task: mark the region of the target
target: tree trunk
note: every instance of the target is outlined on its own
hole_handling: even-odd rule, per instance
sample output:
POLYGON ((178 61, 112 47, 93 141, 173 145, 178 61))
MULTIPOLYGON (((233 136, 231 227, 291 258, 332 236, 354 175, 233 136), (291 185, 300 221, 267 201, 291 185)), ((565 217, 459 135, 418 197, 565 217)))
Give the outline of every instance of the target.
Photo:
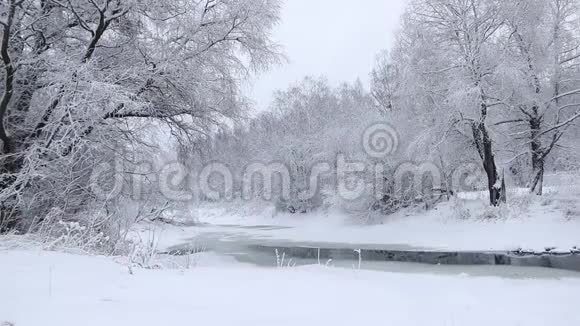
MULTIPOLYGON (((530 186, 530 191, 538 195, 542 195, 543 191, 544 163, 544 154, 542 146, 542 142, 540 138, 541 126, 541 119, 537 114, 529 119, 530 128, 531 132, 530 137, 532 172, 532 180, 530 186)), ((534 108, 533 112, 537 113, 537 108, 534 108)))
POLYGON ((498 182, 499 178, 498 176, 497 169, 494 156, 492 152, 492 146, 490 141, 484 141, 484 156, 483 161, 484 169, 487 175, 488 181, 488 187, 490 202, 491 206, 498 206, 501 196, 500 187, 498 182))
POLYGON ((543 195, 543 191, 544 167, 544 163, 543 158, 536 163, 536 165, 533 171, 533 178, 530 189, 531 192, 536 194, 540 196, 543 195))
POLYGON ((472 125, 474 140, 483 163, 483 166, 487 176, 490 205, 495 206, 499 206, 501 202, 506 202, 506 194, 502 194, 502 185, 501 185, 493 152, 493 144, 488 131, 484 123, 480 122, 472 125))

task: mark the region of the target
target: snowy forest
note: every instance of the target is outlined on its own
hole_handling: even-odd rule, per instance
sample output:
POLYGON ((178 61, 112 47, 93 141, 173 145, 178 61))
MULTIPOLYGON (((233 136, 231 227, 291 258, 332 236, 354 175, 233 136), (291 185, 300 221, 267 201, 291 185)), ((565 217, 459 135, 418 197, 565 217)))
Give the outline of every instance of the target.
MULTIPOLYGON (((294 60, 276 34, 289 5, 280 0, 4 0, 0 1, 0 270, 4 283, 0 289, 0 325, 119 325, 197 322, 212 324, 280 325, 287 321, 277 314, 269 288, 280 288, 284 307, 306 310, 286 322, 299 325, 327 323, 381 323, 379 301, 394 307, 393 324, 578 325, 580 318, 574 305, 580 298, 580 107, 580 0, 400 0, 402 9, 390 42, 373 40, 380 48, 367 72, 354 80, 338 80, 310 71, 272 94, 269 103, 261 108, 247 88, 257 78, 294 60), (131 295, 90 287, 86 291, 114 308, 96 308, 91 298, 78 312, 68 312, 65 305, 76 300, 72 291, 88 282, 73 277, 74 271, 103 284, 129 282, 131 295), (413 314, 411 302, 450 312, 431 319, 413 314), (166 305, 208 299, 199 315, 186 308, 167 310, 166 305), (225 278, 237 304, 220 301, 214 291, 225 278), (320 284, 323 292, 303 302, 304 283, 320 284), (163 302, 157 298, 131 305, 148 291, 176 299, 163 302), (236 265, 249 262, 260 267, 274 265, 276 272, 246 270, 236 265), (516 303, 524 305, 502 317, 488 312, 516 303), (450 300, 441 302, 421 291, 426 288, 433 292, 449 291, 450 300), (25 313, 32 306, 46 312, 45 319, 25 313), (256 299, 268 313, 252 309, 248 299, 256 299), (347 299, 336 303, 337 287, 343 286, 347 299), (177 270, 192 275, 177 286, 177 270), (376 284, 384 284, 391 293, 374 294, 376 284), (236 309, 237 316, 214 316, 225 309, 236 309), (48 306, 44 301, 48 270, 50 274, 48 306), (299 283, 285 283, 294 268, 299 283), (135 318, 123 319, 117 310, 131 311, 135 318), (113 271, 118 269, 131 280, 120 281, 113 271), (68 282, 58 285, 55 267, 68 282), (96 311, 112 312, 90 321, 96 311), (344 269, 360 272, 354 281, 344 269), (551 299, 547 307, 533 296, 551 299), (510 266, 500 272, 489 265, 510 266), (397 262, 420 264, 415 269, 397 262)), ((370 6, 374 0, 355 4, 340 0, 330 6, 370 6)), ((321 11, 319 25, 330 24, 321 11)), ((366 33, 352 24, 353 33, 366 33)))

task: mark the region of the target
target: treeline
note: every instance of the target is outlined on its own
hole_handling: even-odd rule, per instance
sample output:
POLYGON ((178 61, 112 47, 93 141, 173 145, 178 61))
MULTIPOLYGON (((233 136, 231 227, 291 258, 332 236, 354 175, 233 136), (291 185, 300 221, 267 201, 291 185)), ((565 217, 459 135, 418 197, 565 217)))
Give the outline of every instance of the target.
MULTIPOLYGON (((503 185, 529 187, 530 191, 541 195, 545 171, 577 169, 580 132, 580 25, 579 0, 412 0, 403 17, 395 46, 377 59, 369 91, 360 83, 333 87, 323 79, 308 78, 276 94, 269 111, 248 119, 251 103, 242 93, 242 84, 256 72, 263 71, 280 60, 279 47, 269 37, 279 18, 279 0, 207 0, 185 1, 111 0, 8 0, 0 3, 0 231, 35 231, 59 221, 79 221, 91 231, 119 233, 119 211, 133 194, 123 192, 115 197, 95 196, 94 183, 105 189, 119 177, 134 180, 136 167, 145 160, 164 161, 159 152, 176 151, 176 157, 195 172, 212 162, 221 162, 235 170, 234 196, 242 196, 244 168, 255 162, 277 162, 288 168, 292 177, 290 195, 276 200, 279 210, 302 213, 326 205, 349 205, 359 209, 387 213, 399 207, 426 202, 421 191, 409 193, 411 178, 398 186, 390 175, 404 162, 429 162, 442 173, 443 179, 422 180, 422 187, 449 195, 459 187, 449 182, 454 172, 475 161, 484 174, 477 180, 487 188, 492 206, 507 200, 503 185), (367 194, 352 202, 337 195, 337 186, 355 186, 349 176, 321 177, 314 196, 304 194, 311 191, 311 168, 321 162, 337 164, 339 158, 385 170, 360 173, 354 179, 363 180, 367 194), (370 127, 384 120, 394 129, 390 155, 374 156, 362 142, 370 127), (177 150, 155 139, 160 128, 178 140, 177 150), (105 163, 116 164, 120 161, 123 168, 99 174, 100 180, 94 180, 95 169, 105 163)), ((158 210, 165 200, 155 189, 140 189, 152 195, 138 212, 158 210)), ((153 178, 154 170, 141 177, 153 178)))
POLYGON ((290 200, 278 200, 279 209, 303 212, 333 201, 338 180, 322 182, 321 195, 307 201, 299 193, 307 188, 310 169, 319 161, 336 162, 337 156, 343 153, 347 159, 375 164, 377 160, 364 152, 361 137, 368 128, 378 121, 385 121, 395 127, 400 142, 398 151, 378 161, 385 166, 385 193, 381 196, 367 196, 362 207, 390 211, 392 205, 405 205, 421 194, 403 194, 404 190, 393 187, 392 175, 397 166, 408 161, 417 163, 430 162, 437 166, 443 177, 440 185, 431 183, 430 188, 449 194, 461 189, 449 182, 452 172, 474 162, 482 172, 478 182, 487 189, 491 206, 496 206, 508 200, 505 187, 528 187, 531 192, 542 195, 544 172, 578 169, 580 130, 580 40, 579 0, 413 0, 402 19, 396 43, 390 51, 380 54, 371 75, 372 83, 370 93, 359 84, 334 88, 324 81, 308 78, 297 85, 278 93, 270 109, 244 126, 221 133, 209 143, 198 148, 202 162, 219 161, 241 169, 254 162, 280 162, 290 168, 294 189, 290 200))
MULTIPOLYGON (((263 199, 264 183, 273 188, 273 199, 280 210, 292 212, 306 212, 320 207, 334 196, 337 181, 335 177, 337 160, 341 156, 349 160, 370 161, 362 145, 362 137, 367 126, 382 120, 381 114, 375 107, 373 99, 360 82, 351 85, 347 84, 333 88, 325 78, 315 79, 309 77, 284 91, 277 92, 275 98, 268 111, 249 121, 234 128, 222 130, 218 135, 190 150, 184 157, 194 157, 198 159, 191 170, 198 171, 208 164, 218 162, 230 168, 234 177, 234 197, 248 199, 243 188, 250 182, 257 181, 253 190, 254 199, 263 199), (256 163, 261 164, 261 171, 257 171, 259 180, 248 180, 248 167, 256 163), (289 194, 282 194, 282 186, 288 186, 289 194), (277 171, 266 171, 269 166, 278 166, 277 171), (272 176, 273 180, 262 180, 269 177, 269 172, 275 172, 272 176), (313 171, 317 167, 325 167, 325 171, 313 171), (282 180, 284 175, 290 180, 282 180)), ((214 185, 216 189, 224 189, 223 180, 217 178, 214 185)))

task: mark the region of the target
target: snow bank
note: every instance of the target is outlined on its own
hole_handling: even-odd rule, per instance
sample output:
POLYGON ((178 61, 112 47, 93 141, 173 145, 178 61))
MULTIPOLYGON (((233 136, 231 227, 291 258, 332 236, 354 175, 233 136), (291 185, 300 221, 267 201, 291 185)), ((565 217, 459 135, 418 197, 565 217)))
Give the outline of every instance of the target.
POLYGON ((490 208, 484 200, 477 199, 478 193, 463 194, 458 198, 442 203, 430 210, 419 208, 403 210, 393 215, 384 217, 380 225, 357 225, 348 214, 335 210, 306 214, 275 214, 269 206, 252 204, 245 206, 241 203, 209 204, 199 206, 194 210, 197 221, 203 226, 186 227, 154 226, 163 231, 158 238, 164 248, 183 243, 205 233, 223 234, 225 239, 229 236, 300 243, 325 243, 373 246, 379 247, 402 246, 424 249, 460 251, 511 251, 520 250, 542 252, 548 248, 564 252, 580 247, 580 191, 575 186, 547 194, 543 197, 529 195, 524 191, 512 190, 509 204, 500 208, 490 208), (287 228, 240 228, 231 226, 284 226, 287 228))
POLYGON ((40 325, 78 326, 155 325, 238 325, 242 326, 303 325, 475 325, 540 325, 580 325, 580 316, 577 312, 577 304, 580 300, 580 279, 507 279, 492 277, 471 277, 465 274, 452 276, 383 273, 324 268, 319 266, 288 269, 263 269, 232 266, 199 267, 186 270, 146 270, 134 269, 132 276, 126 266, 120 265, 106 258, 68 255, 56 253, 21 251, 0 251, 0 322, 10 322, 17 326, 40 325))

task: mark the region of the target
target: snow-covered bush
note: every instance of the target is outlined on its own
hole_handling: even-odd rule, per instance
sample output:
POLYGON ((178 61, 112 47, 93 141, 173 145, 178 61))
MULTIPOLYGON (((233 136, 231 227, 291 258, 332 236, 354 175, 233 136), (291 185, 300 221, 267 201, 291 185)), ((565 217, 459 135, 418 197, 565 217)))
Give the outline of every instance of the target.
POLYGON ((466 206, 465 201, 465 200, 455 197, 453 197, 450 202, 451 208, 452 213, 454 218, 461 220, 468 220, 472 217, 472 213, 470 209, 466 206))
POLYGON ((125 253, 126 245, 122 228, 111 223, 111 217, 94 215, 90 218, 86 217, 80 217, 70 221, 61 220, 63 213, 57 209, 53 209, 40 224, 35 232, 42 240, 46 249, 53 250, 59 250, 80 251, 86 253, 95 253, 109 255, 117 253, 125 253))
POLYGON ((514 209, 508 206, 504 205, 496 207, 486 205, 476 212, 475 219, 486 222, 502 221, 511 218, 515 217, 519 217, 517 213, 519 209, 514 209))

